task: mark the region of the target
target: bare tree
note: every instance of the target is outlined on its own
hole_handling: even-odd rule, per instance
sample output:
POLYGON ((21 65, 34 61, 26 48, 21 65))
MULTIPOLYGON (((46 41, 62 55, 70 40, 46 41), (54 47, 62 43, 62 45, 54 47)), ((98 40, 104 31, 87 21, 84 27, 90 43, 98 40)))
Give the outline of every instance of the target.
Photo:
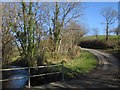
POLYGON ((2 43, 5 45, 3 45, 4 47, 7 42, 7 39, 10 43, 12 47, 14 43, 16 45, 20 53, 21 59, 27 61, 24 63, 26 63, 32 66, 37 64, 36 61, 36 57, 40 50, 38 52, 37 48, 41 48, 39 44, 41 40, 42 41, 47 41, 49 36, 51 36, 51 41, 54 45, 52 46, 54 47, 56 52, 59 52, 61 41, 63 28, 72 20, 77 20, 83 14, 82 10, 83 10, 81 3, 75 2, 77 3, 73 2, 69 3, 70 2, 62 3, 57 3, 59 2, 54 3, 50 3, 34 2, 36 3, 30 2, 22 2, 18 3, 12 3, 9 5, 5 5, 7 6, 3 9, 6 13, 7 14, 3 16, 3 24, 2 29, 4 34, 3 39, 4 39, 2 43), (47 31, 49 30, 50 32, 47 31), (33 62, 34 61, 36 62, 33 62))
POLYGON ((63 34, 61 41, 62 40, 61 48, 63 53, 64 51, 67 52, 69 48, 72 48, 73 46, 77 46, 79 43, 81 37, 85 35, 87 31, 85 27, 86 26, 80 25, 82 24, 77 23, 74 21, 70 21, 67 26, 66 26, 64 31, 62 32, 63 34))
POLYGON ((117 13, 117 11, 110 7, 106 7, 108 8, 103 8, 101 11, 102 16, 105 18, 106 30, 106 41, 108 41, 109 31, 110 24, 111 26, 116 20, 118 16, 117 13))
POLYGON ((98 27, 93 27, 92 32, 92 34, 96 36, 96 40, 97 39, 99 34, 99 30, 98 27))
POLYGON ((120 33, 120 31, 119 26, 116 28, 114 28, 110 29, 110 33, 115 33, 113 34, 119 35, 120 33))
POLYGON ((78 20, 76 19, 80 18, 81 15, 83 15, 83 11, 82 13, 83 8, 82 4, 79 2, 80 3, 76 2, 67 2, 61 3, 55 2, 57 3, 52 3, 52 7, 51 11, 53 12, 49 13, 52 15, 50 15, 52 22, 52 23, 51 27, 53 35, 55 46, 55 51, 58 52, 59 52, 60 48, 62 34, 63 26, 64 28, 66 24, 67 25, 71 20, 78 20))
POLYGON ((11 62, 12 54, 13 54, 12 51, 14 46, 13 43, 14 38, 11 33, 12 29, 12 22, 11 24, 12 21, 13 13, 11 12, 12 8, 12 4, 10 3, 3 3, 2 7, 4 8, 2 8, 3 12, 2 15, 3 13, 2 18, 2 56, 3 64, 9 64, 11 62))

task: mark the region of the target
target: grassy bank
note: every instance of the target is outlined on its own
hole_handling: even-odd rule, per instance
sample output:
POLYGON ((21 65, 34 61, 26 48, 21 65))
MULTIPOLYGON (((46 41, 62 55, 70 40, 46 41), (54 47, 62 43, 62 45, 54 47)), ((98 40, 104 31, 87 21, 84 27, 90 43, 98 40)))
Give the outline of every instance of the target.
MULTIPOLYGON (((68 60, 67 62, 64 62, 64 66, 63 70, 64 74, 64 79, 67 80, 74 79, 78 78, 81 74, 85 74, 88 73, 95 68, 97 64, 97 60, 96 60, 97 58, 92 54, 86 51, 81 51, 81 55, 78 57, 72 60, 68 60)), ((62 80, 61 73, 59 74, 53 74, 48 76, 48 75, 41 77, 32 78, 31 81, 32 81, 31 84, 33 86, 39 85, 46 84, 51 82, 60 81, 62 80)), ((42 69, 34 70, 33 73, 41 73, 41 70, 43 70, 42 73, 45 72, 51 72, 61 70, 61 67, 57 66, 59 67, 51 68, 51 67, 44 69, 46 68, 42 69)), ((56 60, 56 64, 60 63, 59 59, 58 62, 56 60)), ((54 60, 53 63, 55 64, 54 60)))
POLYGON ((92 54, 86 51, 82 51, 80 56, 72 60, 70 60, 64 64, 64 69, 65 79, 71 79, 79 77, 79 75, 88 73, 95 68, 97 64, 97 60, 96 56, 95 56, 92 54))
MULTIPOLYGON (((71 59, 67 58, 69 59, 65 58, 68 60, 65 60, 64 65, 64 71, 65 79, 69 80, 67 79, 73 79, 79 77, 79 75, 88 73, 92 70, 97 66, 97 60, 96 55, 95 57, 92 53, 85 51, 81 51, 79 56, 73 59, 71 59)), ((56 59, 55 61, 53 60, 52 59, 50 64, 56 64, 61 63, 62 58, 61 60, 57 59, 59 60, 56 59)), ((52 72, 52 70, 54 69, 50 69, 46 71, 51 72, 52 72)), ((53 68, 56 70, 58 70, 59 69, 60 71, 60 68, 56 69, 58 68, 53 68)), ((22 61, 21 63, 23 63, 22 61)))

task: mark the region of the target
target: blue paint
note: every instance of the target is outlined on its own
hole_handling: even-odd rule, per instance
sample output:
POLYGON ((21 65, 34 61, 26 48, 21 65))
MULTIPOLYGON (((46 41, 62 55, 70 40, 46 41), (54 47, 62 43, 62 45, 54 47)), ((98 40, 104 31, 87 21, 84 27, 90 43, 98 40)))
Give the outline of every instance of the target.
MULTIPOLYGON (((25 88, 27 80, 29 79, 27 78, 22 78, 24 79, 13 80, 9 81, 9 83, 7 87, 10 88, 25 88)), ((12 79, 21 77, 25 77, 27 75, 23 75, 21 74, 19 75, 14 75, 9 78, 12 79)))
MULTIPOLYGON (((17 79, 17 80, 10 80, 10 81, 8 81, 7 83, 5 83, 6 85, 4 85, 5 87, 2 88, 19 88, 19 89, 22 89, 25 88, 27 82, 28 81, 28 78, 22 78, 23 77, 29 76, 29 74, 27 70, 21 70, 21 69, 20 70, 12 70, 12 71, 7 71, 6 74, 9 74, 9 76, 8 77, 4 77, 8 79, 14 79, 14 78, 22 78, 22 79, 17 79), (9 73, 10 73, 10 74, 9 73)), ((11 68, 21 68, 17 66, 12 66, 11 68)))

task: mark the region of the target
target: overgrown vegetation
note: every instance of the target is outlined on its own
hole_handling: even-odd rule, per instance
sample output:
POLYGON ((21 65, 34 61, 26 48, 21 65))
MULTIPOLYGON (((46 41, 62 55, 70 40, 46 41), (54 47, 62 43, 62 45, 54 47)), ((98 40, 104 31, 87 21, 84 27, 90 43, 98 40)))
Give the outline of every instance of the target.
POLYGON ((105 42, 98 40, 87 40, 85 41, 80 42, 80 46, 86 48, 101 49, 106 49, 107 48, 107 44, 105 42))
POLYGON ((110 34, 109 39, 106 43, 105 36, 103 35, 101 35, 97 37, 97 38, 96 40, 96 36, 88 36, 81 38, 81 41, 79 45, 82 47, 90 48, 97 49, 119 49, 120 48, 119 41, 120 43, 119 38, 120 37, 115 35, 111 35, 110 34))
MULTIPOLYGON (((119 28, 117 28, 117 36, 110 36, 108 35, 109 31, 109 27, 112 23, 111 20, 113 20, 116 15, 116 13, 113 18, 110 18, 110 21, 106 21, 106 37, 104 36, 99 36, 98 33, 99 28, 92 28, 95 30, 93 30, 96 36, 84 37, 83 36, 87 33, 87 29, 84 25, 79 22, 79 20, 83 14, 84 7, 83 6, 80 2, 56 2, 52 3, 36 2, 20 2, 18 3, 2 3, 2 9, 3 13, 2 18, 2 56, 3 66, 9 65, 22 66, 35 66, 44 65, 59 64, 62 60, 64 63, 64 71, 65 77, 66 79, 70 79, 79 77, 80 74, 84 74, 88 73, 96 67, 97 63, 97 59, 94 55, 90 53, 85 51, 81 51, 81 50, 80 46, 88 48, 101 49, 119 49, 119 50, 113 53, 112 54, 117 56, 119 59, 120 42, 119 37, 119 28)), ((44 74, 42 73, 52 72, 52 69, 48 68, 43 69, 31 70, 31 74, 44 74)), ((46 75, 43 79, 43 77, 39 78, 39 77, 34 78, 33 83, 34 84, 37 80, 43 84, 43 80, 49 82, 48 79, 49 77, 46 75)), ((54 68, 54 70, 59 70, 59 68, 54 68)), ((51 75, 53 80, 55 75, 51 75)), ((113 14, 118 12, 115 11, 113 14)), ((58 78, 61 76, 60 74, 58 78)), ((105 18, 107 17, 106 15, 105 18)))
MULTIPOLYGON (((75 57, 73 58, 72 56, 70 60, 70 58, 66 60, 65 58, 60 60, 51 60, 51 64, 60 64, 62 61, 64 65, 63 72, 66 80, 69 79, 73 79, 77 78, 81 75, 88 73, 97 67, 98 61, 97 62, 97 57, 95 56, 91 53, 87 51, 81 51, 81 54, 77 56, 79 57, 75 57)), ((58 70, 62 71, 61 70, 61 68, 59 67, 58 67, 51 69, 52 68, 47 69, 48 72, 52 72, 58 70)))
POLYGON ((78 37, 81 38, 85 33, 84 34, 85 29, 83 27, 85 26, 83 26, 78 23, 76 23, 77 19, 81 17, 82 14, 83 16, 83 7, 81 3, 79 2, 69 2, 63 3, 57 2, 53 3, 31 2, 21 2, 19 3, 3 3, 2 7, 3 11, 3 16, 2 33, 3 31, 2 38, 2 44, 3 46, 2 51, 3 61, 3 65, 7 65, 13 63, 15 60, 14 64, 18 63, 19 65, 26 66, 35 66, 43 64, 50 64, 52 59, 53 60, 59 60, 63 58, 72 58, 76 57, 74 53, 75 52, 78 52, 73 48, 77 46, 76 42, 78 37), (14 51, 14 49, 17 50, 18 55, 16 53, 13 57, 14 51), (75 33, 69 33, 69 31, 73 31, 75 33), (71 22, 74 23, 71 28, 71 22), (70 40, 68 41, 66 43, 66 40, 70 40), (68 56, 73 55, 70 57, 68 56))

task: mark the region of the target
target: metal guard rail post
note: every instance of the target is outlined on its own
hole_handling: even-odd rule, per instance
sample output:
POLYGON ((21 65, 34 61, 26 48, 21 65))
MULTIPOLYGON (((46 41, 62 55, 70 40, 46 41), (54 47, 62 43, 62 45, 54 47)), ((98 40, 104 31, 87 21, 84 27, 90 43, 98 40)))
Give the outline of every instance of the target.
POLYGON ((31 86, 30 83, 30 79, 31 77, 35 77, 42 76, 49 75, 57 73, 58 75, 58 73, 62 73, 62 81, 64 81, 64 77, 63 68, 63 64, 64 62, 62 60, 61 64, 55 65, 43 66, 31 67, 27 67, 15 68, 1 69, 0 68, 0 72, 5 71, 19 70, 24 69, 22 70, 27 69, 28 69, 29 75, 30 75, 30 69, 33 68, 41 68, 50 67, 54 67, 61 66, 61 72, 59 71, 60 72, 49 73, 36 75, 29 76, 22 77, 10 79, 4 79, 0 80, 0 82, 5 81, 16 80, 26 78, 28 78, 28 88, 32 87, 31 86))

